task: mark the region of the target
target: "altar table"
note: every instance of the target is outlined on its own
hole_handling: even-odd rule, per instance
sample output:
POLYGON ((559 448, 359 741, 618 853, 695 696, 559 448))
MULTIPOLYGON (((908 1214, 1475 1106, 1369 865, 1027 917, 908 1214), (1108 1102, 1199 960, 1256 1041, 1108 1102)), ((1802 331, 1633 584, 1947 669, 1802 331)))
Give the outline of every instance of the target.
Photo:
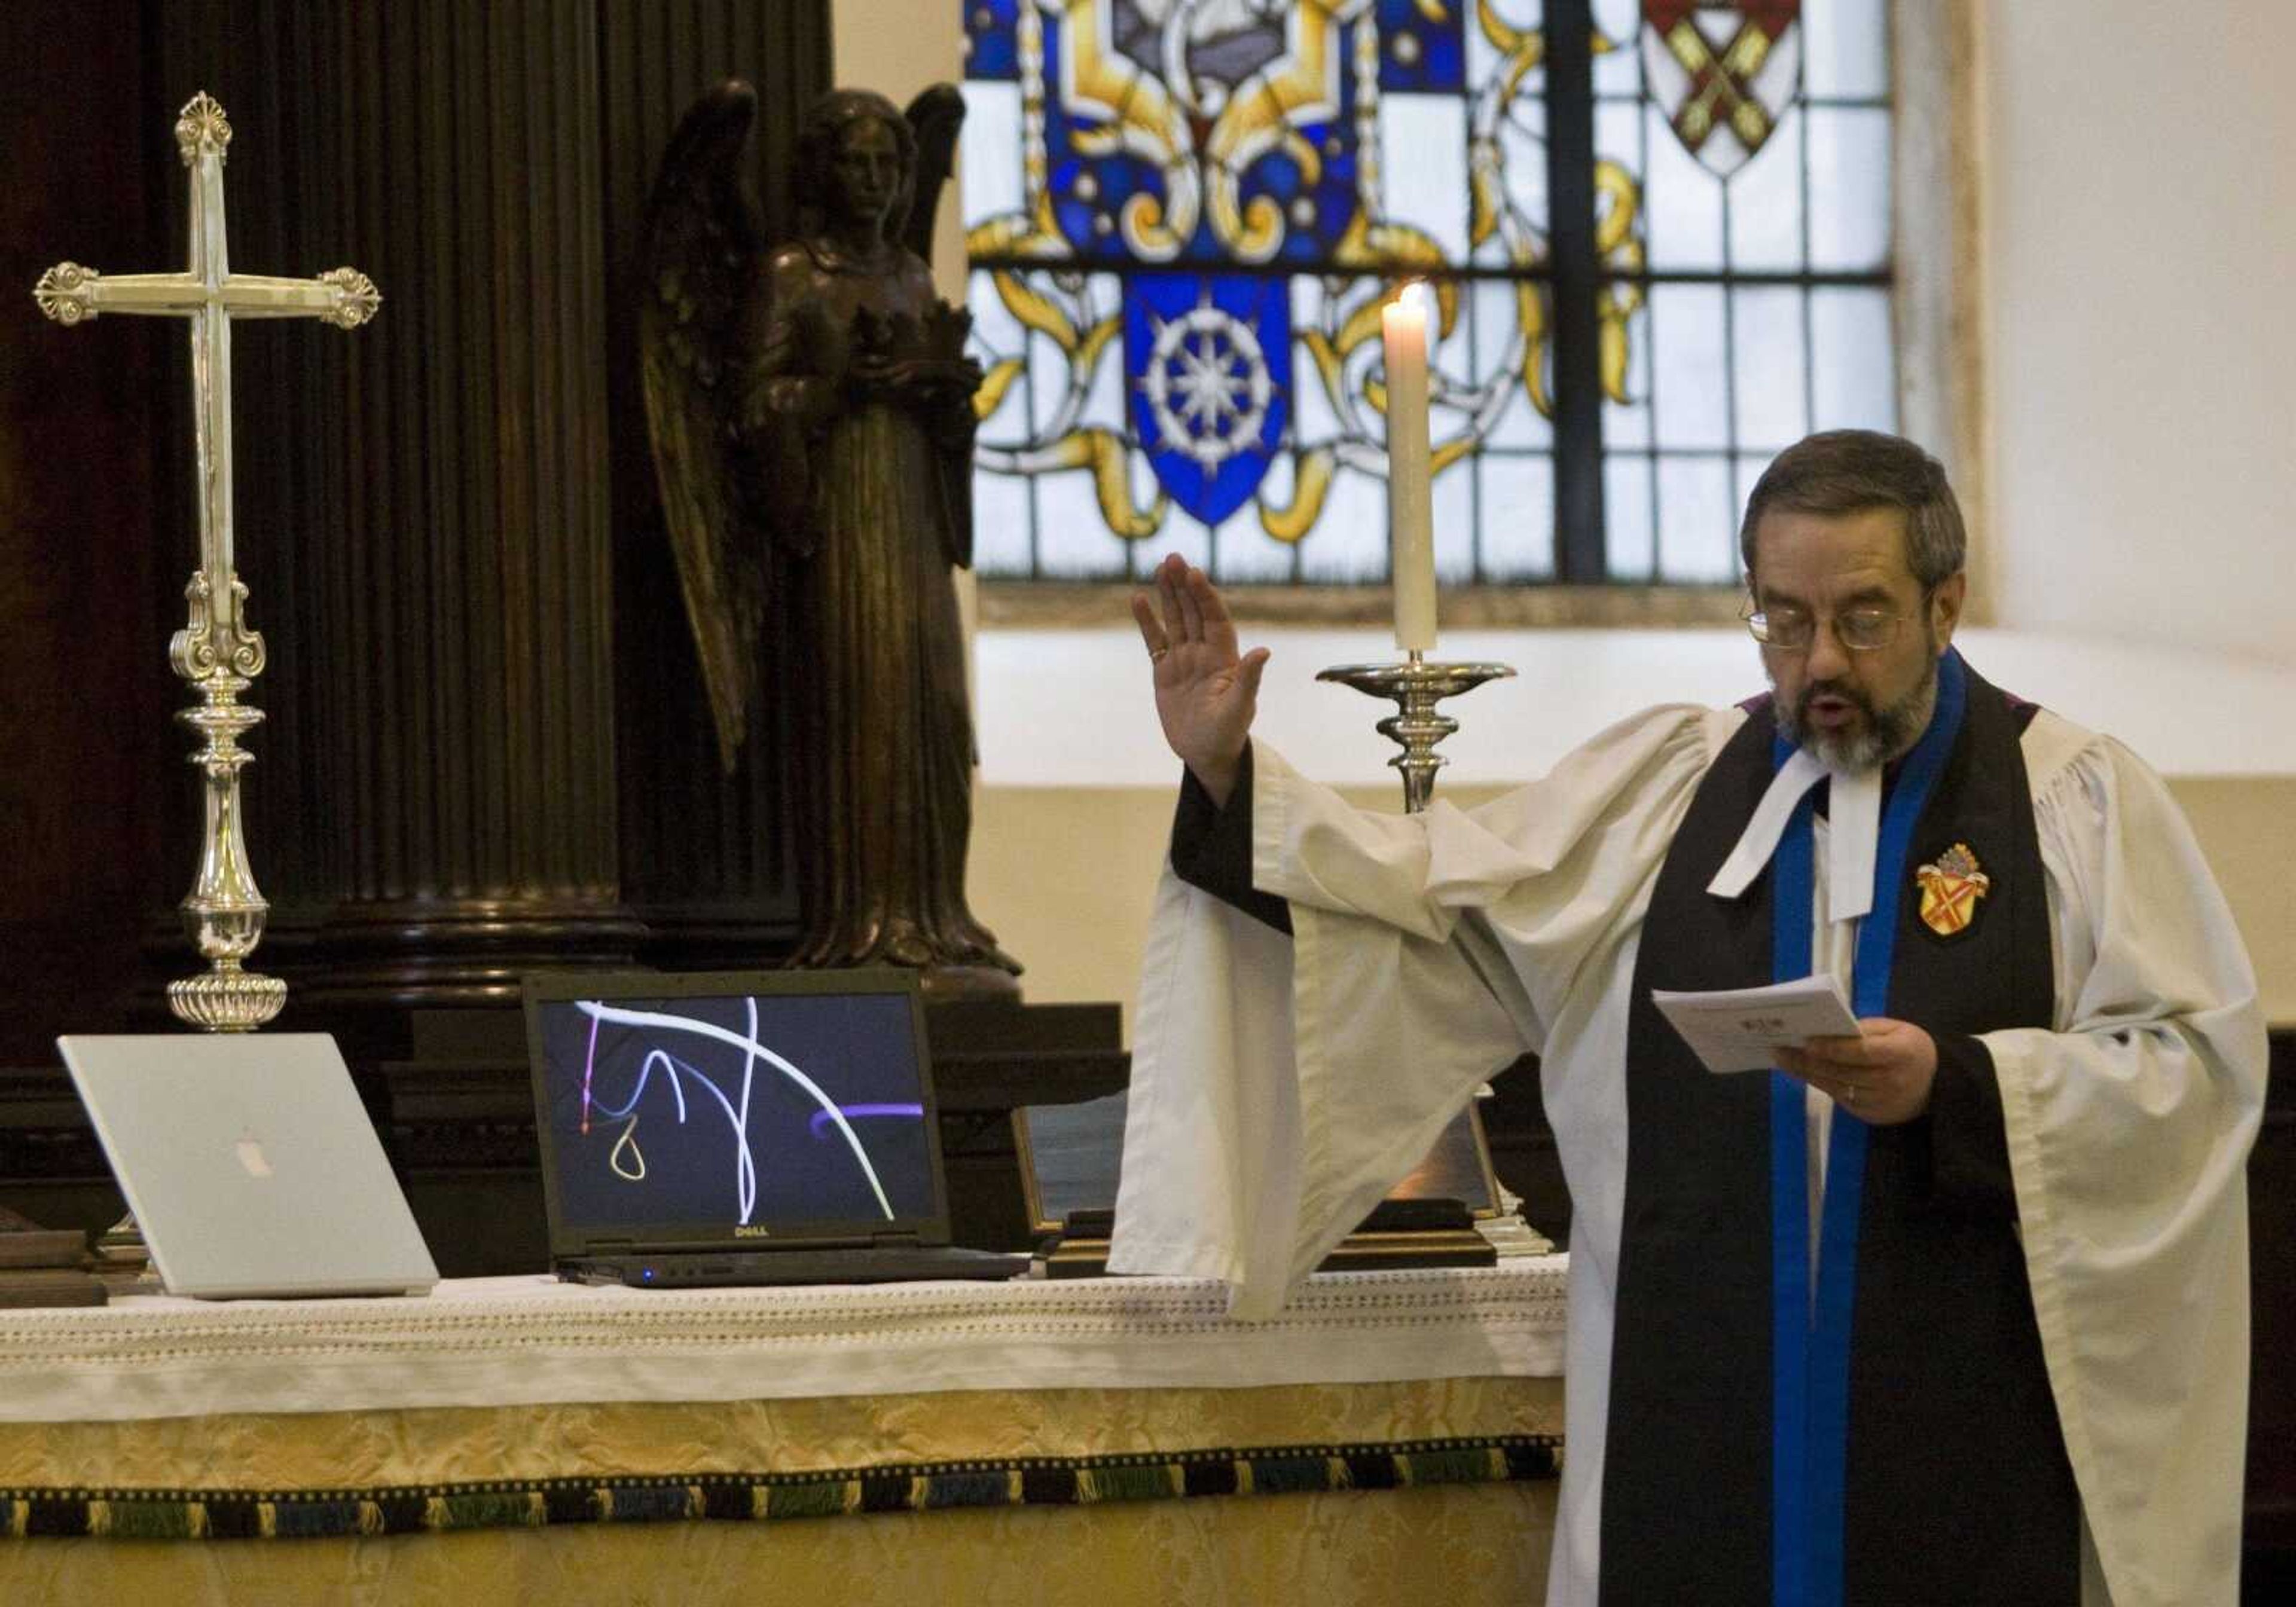
POLYGON ((91 1309, 0 1313, 0 1601, 791 1601, 838 1603, 1440 1603, 1446 1607, 1540 1599, 1562 1441, 1562 1258, 1478 1269, 1321 1275, 1271 1322, 1231 1323, 1212 1284, 1156 1279, 667 1292, 589 1289, 530 1277, 449 1282, 424 1299, 209 1303, 144 1296, 91 1309))

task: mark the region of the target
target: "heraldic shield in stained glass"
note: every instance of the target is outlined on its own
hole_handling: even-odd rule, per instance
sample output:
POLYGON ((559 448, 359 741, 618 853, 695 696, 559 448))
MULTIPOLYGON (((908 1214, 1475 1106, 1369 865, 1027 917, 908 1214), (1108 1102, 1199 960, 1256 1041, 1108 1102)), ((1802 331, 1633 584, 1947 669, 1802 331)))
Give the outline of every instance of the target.
MULTIPOLYGON (((1558 479, 1594 474, 1607 489, 1605 570, 1577 578, 1726 582, 1734 578, 1734 494, 1800 426, 1889 422, 1872 403, 1889 375, 1886 250, 1821 262, 1839 230, 1809 176, 1838 184, 1824 129, 1869 113, 1886 126, 1886 90, 1837 91, 1814 146, 1804 94, 1803 0, 1591 0, 1592 84, 1582 84, 1577 132, 1555 122, 1546 45, 1549 0, 962 0, 968 56, 963 179, 981 420, 975 481, 979 567, 988 577, 1121 580, 1177 550, 1226 582, 1375 584, 1386 579, 1385 423, 1378 309, 1404 280, 1429 281, 1439 313, 1431 386, 1438 575, 1444 584, 1554 579, 1558 479), (1554 396, 1557 252, 1588 299, 1564 310, 1599 353, 1597 393, 1554 396), (1549 222, 1549 161, 1583 160, 1593 179, 1592 222, 1549 222), (1795 251, 1759 264, 1751 301, 1737 288, 1738 241, 1768 249, 1746 221, 1791 214, 1795 251), (1800 321, 1792 341, 1772 340, 1790 299, 1800 321), (1652 175, 1663 176, 1671 218, 1652 213, 1652 175), (1761 198, 1730 213, 1752 174, 1761 198)), ((1821 11, 1880 15, 1883 0, 1807 0, 1821 11)))
POLYGON ((1717 5, 1693 0, 1643 0, 1642 53, 1652 97, 1685 149, 1714 173, 1726 177, 1763 148, 1800 83, 1800 33, 1795 27, 1802 0, 1747 0, 1744 4, 1717 5))
POLYGON ((1207 525, 1218 524, 1242 505, 1259 488, 1283 435, 1290 386, 1289 290, 1283 280, 1262 275, 1134 275, 1126 302, 1125 357, 1134 426, 1160 486, 1178 506, 1207 525))

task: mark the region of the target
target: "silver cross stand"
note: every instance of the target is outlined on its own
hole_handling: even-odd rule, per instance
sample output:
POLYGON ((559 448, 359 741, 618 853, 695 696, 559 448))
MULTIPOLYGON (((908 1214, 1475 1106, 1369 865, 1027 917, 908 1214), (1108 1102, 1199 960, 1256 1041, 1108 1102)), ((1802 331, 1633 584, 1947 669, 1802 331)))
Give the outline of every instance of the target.
POLYGON ((201 563, 186 587, 189 621, 171 640, 170 662, 200 699, 176 717, 204 741, 193 758, 204 773, 204 839, 195 885, 182 905, 188 931, 210 969, 168 987, 169 1006, 179 1021, 208 1031, 250 1031, 275 1017, 285 999, 285 982, 246 970, 243 963, 260 940, 267 908, 249 867, 241 816, 239 772, 252 758, 237 741, 264 716, 239 700, 265 665, 265 642, 245 621, 246 589, 234 568, 230 331, 234 318, 320 318, 348 331, 370 320, 381 298, 365 275, 344 266, 309 280, 232 274, 228 267, 222 168, 233 134, 221 106, 202 92, 184 106, 173 132, 189 176, 189 264, 183 273, 108 275, 68 261, 44 273, 33 293, 45 316, 69 327, 94 320, 101 311, 190 320, 201 563))

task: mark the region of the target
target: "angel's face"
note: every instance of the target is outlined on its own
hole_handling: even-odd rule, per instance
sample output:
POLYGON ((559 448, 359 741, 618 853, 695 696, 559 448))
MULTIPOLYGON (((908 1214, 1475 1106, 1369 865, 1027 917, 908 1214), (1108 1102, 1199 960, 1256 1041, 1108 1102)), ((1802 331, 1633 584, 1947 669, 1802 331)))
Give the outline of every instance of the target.
POLYGON ((838 212, 845 222, 882 226, 897 197, 901 181, 900 152, 893 132, 874 117, 861 117, 848 124, 841 132, 832 164, 832 187, 838 212))

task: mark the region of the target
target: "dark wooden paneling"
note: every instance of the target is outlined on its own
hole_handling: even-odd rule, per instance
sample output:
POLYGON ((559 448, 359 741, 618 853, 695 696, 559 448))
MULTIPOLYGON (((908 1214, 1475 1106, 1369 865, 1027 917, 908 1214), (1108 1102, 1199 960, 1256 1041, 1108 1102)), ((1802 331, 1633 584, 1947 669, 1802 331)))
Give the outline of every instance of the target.
POLYGON ((776 762, 787 721, 779 674, 768 674, 750 719, 750 741, 734 775, 724 775, 657 497, 637 376, 636 311, 647 289, 639 263, 644 209, 656 168, 679 119, 703 92, 730 76, 751 81, 761 102, 750 175, 771 239, 793 227, 789 198, 775 178, 787 172, 802 109, 829 84, 830 46, 824 8, 734 0, 604 0, 598 10, 605 146, 607 316, 617 593, 624 651, 617 658, 624 894, 651 929, 645 958, 669 966, 740 964, 784 952, 797 931, 797 896, 787 860, 790 831, 776 762))
POLYGON ((638 931, 619 903, 611 682, 613 641, 603 328, 605 308, 595 40, 585 12, 555 0, 319 5, 199 0, 168 7, 170 31, 205 12, 308 44, 257 91, 278 106, 283 137, 307 158, 289 210, 298 259, 351 260, 383 286, 383 316, 333 350, 299 349, 314 398, 296 436, 307 462, 267 477, 285 506, 308 510, 294 540, 293 633, 314 677, 298 750, 309 801, 263 838, 317 911, 307 950, 281 947, 306 1012, 356 1002, 505 997, 520 971, 539 963, 625 959, 638 931))
POLYGON ((1528 1224, 1562 1248, 1567 1248, 1572 1217, 1571 1201, 1562 1170, 1554 1136, 1543 1109, 1538 1057, 1526 1054, 1492 1080, 1492 1097, 1482 1103, 1481 1111, 1494 1170, 1503 1185, 1522 1200, 1521 1214, 1528 1224))
MULTIPOLYGON (((759 171, 784 165, 801 107, 829 78, 825 0, 514 0, 365 4, 357 0, 27 0, 0 9, 13 176, 39 176, 0 188, 0 266, 20 288, 64 257, 118 273, 180 266, 185 199, 169 129, 175 107, 202 87, 223 102, 237 131, 226 178, 234 267, 301 275, 348 262, 381 285, 381 316, 353 335, 310 324, 242 324, 234 340, 238 561, 271 661, 249 697, 261 711, 244 798, 254 873, 275 909, 259 962, 295 984, 283 1025, 347 1029, 395 1005, 505 998, 513 976, 540 963, 767 957, 796 921, 771 762, 721 778, 657 512, 632 352, 635 244, 651 171, 676 118, 704 85, 739 71, 765 91, 759 171)), ((197 795, 170 713, 189 701, 163 658, 195 553, 184 337, 179 325, 116 317, 70 332, 38 321, 27 299, 0 332, 0 649, 11 765, 0 806, 12 868, 0 881, 0 964, 53 1007, 9 1017, 0 1034, 8 1060, 29 1059, 55 1030, 149 1022, 160 981, 195 968, 171 910, 194 865, 197 795)), ((774 754, 777 710, 765 709, 756 753, 774 754)))
POLYGON ((10 1008, 0 1012, 0 1064, 44 1054, 56 1021, 27 1004, 78 994, 115 1014, 132 980, 145 919, 191 881, 191 861, 160 877, 160 793, 172 787, 189 803, 193 775, 174 759, 191 746, 165 724, 175 696, 165 660, 167 635, 181 613, 162 604, 191 570, 192 538, 175 502, 158 496, 154 450, 167 387, 185 385, 181 326, 113 316, 70 331, 40 317, 29 292, 41 272, 61 259, 119 271, 179 266, 182 237, 160 238, 150 213, 148 185, 174 165, 168 120, 151 114, 145 39, 120 9, 39 0, 0 8, 0 126, 8 131, 7 183, 0 183, 0 968, 10 1008))
POLYGON ((2251 1372, 2248 1475, 2247 1566, 2243 1584, 2245 1601, 2283 1603, 2296 1582, 2296 1366, 2289 1359, 2296 1355, 2296 1030, 2282 1030, 2273 1037, 2271 1071, 2263 1123, 2249 1167, 2251 1286, 2251 1372))

